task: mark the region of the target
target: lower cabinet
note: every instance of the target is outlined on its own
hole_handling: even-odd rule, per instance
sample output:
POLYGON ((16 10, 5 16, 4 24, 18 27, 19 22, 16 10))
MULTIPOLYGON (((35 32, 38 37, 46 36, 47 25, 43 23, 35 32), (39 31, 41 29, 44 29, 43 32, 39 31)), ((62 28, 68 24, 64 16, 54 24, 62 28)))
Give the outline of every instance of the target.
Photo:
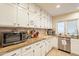
POLYGON ((3 56, 21 56, 21 49, 17 49, 17 50, 4 54, 3 56))
POLYGON ((41 56, 45 56, 46 55, 46 51, 45 46, 46 48, 45 44, 45 40, 41 42, 41 48, 40 46, 41 50, 41 56))
POLYGON ((41 56, 41 47, 40 49, 41 45, 41 42, 38 42, 34 44, 34 56, 41 56))
POLYGON ((79 40, 77 39, 71 39, 71 53, 78 55, 79 55, 79 40))
POLYGON ((56 37, 51 38, 52 40, 51 39, 52 43, 52 46, 56 48, 58 48, 58 38, 56 37))
POLYGON ((45 41, 40 41, 42 42, 35 43, 34 46, 34 56, 45 56, 45 41))
POLYGON ((31 45, 29 46, 23 47, 22 50, 22 56, 33 56, 33 50, 34 52, 33 47, 33 45, 31 45))
POLYGON ((52 48, 53 47, 57 47, 57 44, 56 40, 52 38, 43 38, 47 40, 43 40, 36 43, 32 44, 28 46, 26 46, 16 50, 9 53, 4 54, 3 56, 45 56, 52 48), (56 45, 54 45, 55 43, 56 45), (55 40, 55 41, 54 42, 54 40, 55 40))
POLYGON ((46 45, 45 50, 46 48, 45 52, 48 53, 50 49, 50 44, 48 38, 45 42, 45 47, 46 45))

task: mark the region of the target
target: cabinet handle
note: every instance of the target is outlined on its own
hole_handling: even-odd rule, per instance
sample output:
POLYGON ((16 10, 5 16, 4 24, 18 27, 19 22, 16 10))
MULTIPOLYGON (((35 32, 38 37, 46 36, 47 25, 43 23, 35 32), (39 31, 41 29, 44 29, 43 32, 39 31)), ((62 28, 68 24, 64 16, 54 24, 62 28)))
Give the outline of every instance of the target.
POLYGON ((31 49, 31 47, 30 47, 28 48, 24 49, 27 50, 31 49))
POLYGON ((16 23, 13 23, 13 25, 16 25, 16 23))
POLYGON ((12 55, 10 56, 15 56, 17 54, 15 53, 12 55))
POLYGON ((40 48, 44 47, 42 46, 44 45, 40 46, 40 48))
POLYGON ((37 44, 35 45, 37 45, 41 44, 39 43, 37 44))
POLYGON ((16 24, 19 26, 21 24, 16 24))
POLYGON ((33 54, 35 51, 36 50, 33 50, 33 54))

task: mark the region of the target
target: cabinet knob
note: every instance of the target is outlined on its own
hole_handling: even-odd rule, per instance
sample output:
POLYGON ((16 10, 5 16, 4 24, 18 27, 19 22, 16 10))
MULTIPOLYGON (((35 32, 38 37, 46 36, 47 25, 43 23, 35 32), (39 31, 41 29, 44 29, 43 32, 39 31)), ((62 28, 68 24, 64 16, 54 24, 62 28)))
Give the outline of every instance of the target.
POLYGON ((44 47, 42 46, 44 45, 40 46, 40 48, 44 47))
POLYGON ((36 50, 33 50, 33 54, 35 51, 36 50))
POLYGON ((10 56, 15 56, 17 54, 15 53, 12 55, 10 56))
POLYGON ((30 47, 29 47, 24 50, 28 50, 32 48, 30 47))
POLYGON ((39 43, 37 44, 35 45, 37 45, 41 44, 39 43))
POLYGON ((20 26, 20 24, 16 24, 19 26, 20 26))
POLYGON ((16 25, 16 23, 13 23, 13 25, 16 25))

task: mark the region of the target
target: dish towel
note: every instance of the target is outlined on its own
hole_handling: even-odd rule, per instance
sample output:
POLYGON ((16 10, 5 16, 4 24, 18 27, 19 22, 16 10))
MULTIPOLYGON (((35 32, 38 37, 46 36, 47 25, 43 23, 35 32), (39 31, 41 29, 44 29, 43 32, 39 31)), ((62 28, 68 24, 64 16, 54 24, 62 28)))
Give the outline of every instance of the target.
POLYGON ((67 44, 66 40, 62 40, 62 45, 66 45, 67 44))

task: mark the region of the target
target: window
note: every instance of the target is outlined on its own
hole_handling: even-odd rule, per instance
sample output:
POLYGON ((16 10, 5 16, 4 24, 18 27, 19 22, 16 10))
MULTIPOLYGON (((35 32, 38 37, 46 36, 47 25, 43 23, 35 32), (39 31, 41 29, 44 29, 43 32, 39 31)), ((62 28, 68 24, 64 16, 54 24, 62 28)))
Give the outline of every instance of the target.
POLYGON ((75 35, 76 34, 77 36, 77 21, 75 20, 71 20, 73 21, 67 21, 67 33, 69 33, 71 35, 75 35))
POLYGON ((64 33, 64 22, 61 22, 57 23, 57 32, 60 33, 64 33))
POLYGON ((57 23, 57 32, 56 30, 57 34, 61 33, 62 34, 67 34, 71 36, 73 38, 79 38, 79 32, 77 31, 79 31, 78 27, 79 29, 79 23, 78 25, 79 21, 78 23, 79 20, 73 19, 75 20, 71 20, 60 22, 57 23))

